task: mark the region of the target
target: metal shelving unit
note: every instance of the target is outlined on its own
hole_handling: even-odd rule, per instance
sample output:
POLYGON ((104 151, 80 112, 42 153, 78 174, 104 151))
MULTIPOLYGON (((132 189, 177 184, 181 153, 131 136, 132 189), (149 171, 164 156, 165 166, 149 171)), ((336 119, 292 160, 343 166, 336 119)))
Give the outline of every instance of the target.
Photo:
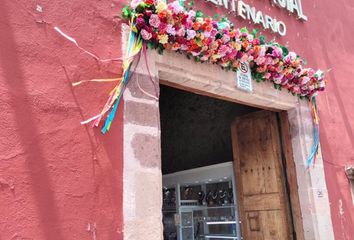
MULTIPOLYGON (((163 176, 163 181, 164 189, 173 189, 175 202, 173 210, 175 211, 174 220, 175 237, 170 233, 166 233, 164 239, 171 240, 198 240, 211 239, 215 240, 222 239, 241 239, 240 232, 240 224, 237 208, 235 183, 232 162, 195 169, 189 170, 163 176)), ((174 229, 171 225, 165 225, 164 229, 174 229)), ((168 208, 164 206, 164 218, 168 208)), ((170 202, 164 198, 164 204, 170 202)))

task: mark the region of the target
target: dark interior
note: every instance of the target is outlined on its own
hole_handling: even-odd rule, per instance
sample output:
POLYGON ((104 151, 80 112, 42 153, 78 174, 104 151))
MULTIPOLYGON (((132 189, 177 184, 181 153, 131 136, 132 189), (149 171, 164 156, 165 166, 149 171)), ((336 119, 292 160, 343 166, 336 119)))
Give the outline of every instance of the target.
POLYGON ((233 160, 232 151, 231 133, 230 128, 232 120, 238 116, 261 110, 259 109, 195 94, 181 90, 161 85, 160 102, 161 136, 162 158, 162 172, 165 174, 231 161, 233 160))

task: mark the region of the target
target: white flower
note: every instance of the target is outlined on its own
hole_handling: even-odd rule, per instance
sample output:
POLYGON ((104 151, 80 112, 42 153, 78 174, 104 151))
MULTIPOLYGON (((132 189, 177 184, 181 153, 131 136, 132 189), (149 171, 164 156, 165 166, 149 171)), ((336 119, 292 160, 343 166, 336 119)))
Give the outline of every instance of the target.
POLYGON ((143 0, 132 0, 130 4, 131 8, 135 9, 142 1, 143 3, 143 0))

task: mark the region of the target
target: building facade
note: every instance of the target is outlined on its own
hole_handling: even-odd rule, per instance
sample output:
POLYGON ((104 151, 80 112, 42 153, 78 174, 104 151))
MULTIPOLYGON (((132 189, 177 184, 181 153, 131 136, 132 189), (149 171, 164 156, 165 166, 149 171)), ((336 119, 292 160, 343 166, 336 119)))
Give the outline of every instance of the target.
POLYGON ((122 65, 129 28, 119 16, 123 6, 130 3, 123 1, 85 1, 77 0, 56 2, 43 1, 20 3, 16 1, 5 1, 0 9, 0 41, 1 113, 0 120, 2 124, 0 178, 1 239, 163 239, 162 209, 161 135, 159 94, 152 97, 142 92, 154 93, 160 84, 219 99, 281 113, 280 120, 288 151, 285 151, 286 175, 289 185, 292 227, 297 239, 351 239, 354 234, 352 226, 354 220, 352 183, 346 175, 345 168, 354 164, 353 125, 351 92, 354 88, 350 80, 354 58, 351 48, 353 34, 351 14, 354 6, 346 1, 296 1, 298 9, 291 13, 283 1, 194 1, 194 7, 212 16, 227 14, 237 27, 258 27, 268 39, 275 39, 307 59, 309 66, 327 70, 327 89, 317 97, 320 119, 321 150, 313 166, 306 171, 306 160, 313 144, 313 127, 310 109, 307 103, 285 92, 275 91, 272 85, 265 83, 255 84, 252 95, 234 87, 234 73, 226 72, 215 66, 195 63, 175 53, 165 52, 163 56, 148 50, 146 58, 142 57, 134 70, 110 131, 103 136, 98 129, 79 123, 100 111, 115 83, 86 83, 74 87, 72 83, 80 80, 117 77, 122 75, 122 65), (264 19, 277 19, 277 27, 264 29, 247 14, 247 5, 263 12, 264 19), (113 61, 100 61, 85 53, 55 31, 53 27, 58 27, 76 40, 78 44, 101 58, 120 58, 113 61))

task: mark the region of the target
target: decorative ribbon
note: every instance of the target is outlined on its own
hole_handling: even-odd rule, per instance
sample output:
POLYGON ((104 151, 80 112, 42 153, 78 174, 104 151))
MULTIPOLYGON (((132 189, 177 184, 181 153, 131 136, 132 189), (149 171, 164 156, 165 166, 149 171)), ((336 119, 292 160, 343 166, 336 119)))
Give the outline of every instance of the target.
POLYGON ((54 27, 54 30, 60 34, 62 36, 68 40, 73 43, 81 50, 85 53, 89 55, 98 61, 103 62, 118 61, 123 59, 121 58, 117 58, 105 59, 101 59, 96 55, 92 53, 81 47, 75 39, 66 34, 62 31, 58 28, 60 27, 54 27))
POLYGON ((117 109, 122 97, 125 88, 127 84, 130 77, 130 70, 132 63, 137 55, 142 49, 143 42, 140 36, 136 38, 136 35, 131 28, 126 55, 127 57, 123 62, 123 81, 121 81, 113 91, 113 98, 110 97, 109 100, 103 110, 100 117, 96 120, 94 125, 98 127, 101 117, 108 111, 112 108, 111 112, 109 113, 104 125, 101 131, 104 135, 110 128, 111 124, 114 119, 117 109))
POLYGON ((83 80, 76 82, 72 83, 72 86, 77 86, 83 83, 92 82, 113 82, 122 80, 122 78, 114 78, 110 79, 97 79, 83 80))
POLYGON ((310 103, 311 111, 313 119, 314 127, 314 141, 313 146, 311 150, 311 153, 306 162, 307 168, 308 169, 311 165, 315 163, 316 158, 319 148, 319 119, 317 106, 316 102, 316 98, 314 96, 310 98, 310 103))
MULTIPOLYGON (((71 84, 75 86, 88 82, 109 82, 118 81, 118 83, 110 93, 107 101, 101 112, 101 113, 86 120, 81 122, 81 124, 85 124, 89 123, 93 121, 93 126, 98 127, 99 124, 103 116, 108 112, 109 113, 105 122, 104 126, 101 131, 104 135, 110 128, 112 121, 113 121, 118 107, 124 91, 130 77, 130 70, 132 63, 141 51, 143 46, 143 42, 140 36, 137 36, 133 31, 132 25, 130 25, 130 34, 128 40, 128 45, 125 57, 123 60, 123 74, 121 78, 104 79, 100 79, 82 80, 71 84)), ((79 45, 75 39, 66 34, 57 27, 54 27, 54 30, 58 32, 62 36, 68 40, 73 43, 81 50, 85 53, 91 56, 98 61, 103 62, 121 60, 121 58, 107 59, 101 59, 96 55, 86 50, 79 45)), ((131 23, 133 22, 131 19, 131 23)))

